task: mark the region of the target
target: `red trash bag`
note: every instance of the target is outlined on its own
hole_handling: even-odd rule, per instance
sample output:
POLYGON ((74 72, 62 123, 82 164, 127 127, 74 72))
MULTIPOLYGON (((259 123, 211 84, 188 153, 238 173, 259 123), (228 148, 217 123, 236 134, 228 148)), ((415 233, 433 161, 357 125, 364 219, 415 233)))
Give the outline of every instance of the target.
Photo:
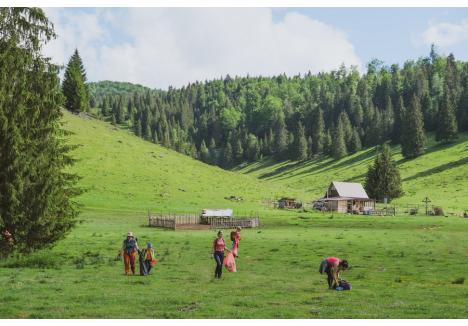
POLYGON ((223 263, 226 268, 229 272, 236 272, 236 265, 234 256, 232 252, 230 251, 229 251, 224 259, 224 261, 223 263))

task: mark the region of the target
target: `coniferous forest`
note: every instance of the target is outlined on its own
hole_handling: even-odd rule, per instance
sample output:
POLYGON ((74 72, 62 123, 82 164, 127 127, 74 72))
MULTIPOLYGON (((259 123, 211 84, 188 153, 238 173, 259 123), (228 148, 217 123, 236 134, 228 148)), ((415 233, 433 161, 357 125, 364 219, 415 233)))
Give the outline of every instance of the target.
MULTIPOLYGON (((98 108, 97 114, 115 124, 128 126, 138 136, 211 164, 228 168, 246 161, 254 161, 262 157, 271 156, 278 160, 302 160, 320 155, 330 155, 338 160, 361 149, 390 141, 394 144, 400 144, 405 158, 414 158, 424 153, 427 132, 435 132, 437 140, 443 143, 450 142, 457 138, 457 132, 468 131, 468 63, 456 61, 452 54, 446 57, 438 54, 432 46, 429 56, 415 61, 408 61, 401 67, 395 64, 388 67, 376 59, 369 63, 365 74, 360 75, 356 68, 341 67, 335 71, 294 76, 256 77, 232 77, 228 75, 223 79, 192 83, 178 89, 170 87, 167 91, 153 90, 142 86, 108 81, 89 84, 90 108, 98 108)), ((76 60, 77 51, 71 61, 76 60)))

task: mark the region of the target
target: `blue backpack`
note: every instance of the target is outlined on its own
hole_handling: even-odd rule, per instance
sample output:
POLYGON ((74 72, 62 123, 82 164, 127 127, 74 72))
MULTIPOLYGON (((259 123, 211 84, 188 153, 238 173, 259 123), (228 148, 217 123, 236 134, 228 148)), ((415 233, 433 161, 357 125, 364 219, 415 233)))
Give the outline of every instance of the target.
POLYGON ((128 239, 124 240, 124 250, 129 254, 135 250, 136 246, 136 240, 134 239, 128 239))

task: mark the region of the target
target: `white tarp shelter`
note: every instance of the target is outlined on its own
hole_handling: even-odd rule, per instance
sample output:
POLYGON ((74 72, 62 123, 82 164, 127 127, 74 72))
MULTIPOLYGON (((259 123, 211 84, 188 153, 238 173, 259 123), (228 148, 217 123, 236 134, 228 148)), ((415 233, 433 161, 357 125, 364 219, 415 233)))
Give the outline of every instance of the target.
POLYGON ((233 215, 233 210, 231 209, 203 209, 202 212, 202 217, 232 217, 233 215))

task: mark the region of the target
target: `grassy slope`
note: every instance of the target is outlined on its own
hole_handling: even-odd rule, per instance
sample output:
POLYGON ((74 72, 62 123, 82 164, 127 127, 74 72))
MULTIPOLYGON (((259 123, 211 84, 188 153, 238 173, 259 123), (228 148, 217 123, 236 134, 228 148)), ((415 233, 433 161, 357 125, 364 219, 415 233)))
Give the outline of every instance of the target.
MULTIPOLYGON (((90 190, 78 200, 84 204, 83 222, 55 247, 23 258, 14 258, 0 264, 0 318, 79 318, 88 317, 111 318, 201 318, 327 318, 334 317, 351 318, 427 318, 431 317, 464 318, 468 317, 467 298, 467 284, 451 284, 456 278, 466 277, 468 220, 459 218, 409 217, 328 216, 315 213, 285 212, 262 209, 263 228, 259 230, 243 230, 237 274, 224 273, 221 281, 212 280, 214 264, 209 254, 214 231, 164 231, 146 227, 145 209, 180 211, 197 210, 204 206, 229 206, 242 211, 262 208, 259 200, 289 191, 277 180, 259 182, 251 177, 239 175, 208 166, 146 142, 101 122, 65 114, 69 129, 76 132, 72 142, 84 144, 75 154, 81 159, 75 168, 83 177, 82 184, 90 190), (113 260, 127 230, 134 230, 141 244, 150 239, 155 245, 159 263, 152 277, 122 277, 123 263, 113 260), (324 276, 317 274, 319 260, 328 255, 338 255, 349 259, 353 268, 343 275, 353 284, 353 290, 343 293, 327 290, 324 276), (222 197, 232 194, 245 197, 246 201, 240 204, 227 203, 222 197)), ((323 186, 306 183, 306 191, 300 191, 302 178, 295 176, 290 184, 298 189, 297 194, 310 194, 323 186)), ((324 181, 333 175, 323 161, 324 181)))
MULTIPOLYGON (((420 204, 426 195, 432 200, 434 205, 439 205, 448 210, 458 212, 468 208, 468 134, 463 134, 456 143, 448 145, 438 145, 431 135, 427 148, 427 153, 413 160, 404 160, 401 155, 399 146, 393 147, 394 157, 400 169, 405 195, 401 198, 395 200, 395 204, 420 204)), ((270 160, 265 160, 242 167, 237 171, 255 176, 262 180, 268 180, 280 185, 291 187, 301 192, 301 199, 308 201, 322 197, 331 180, 342 181, 363 182, 368 165, 373 161, 375 149, 368 149, 337 161, 330 158, 310 160, 304 163, 290 162, 275 163, 270 160)))
POLYGON ((65 128, 75 134, 72 138, 73 144, 83 144, 75 153, 75 157, 80 160, 73 170, 83 177, 80 184, 88 191, 78 199, 88 208, 140 211, 150 210, 155 211, 199 212, 201 208, 219 207, 232 207, 240 214, 261 208, 260 202, 264 198, 268 198, 289 191, 285 187, 272 184, 268 182, 259 182, 256 178, 226 171, 219 168, 207 165, 186 156, 153 144, 136 137, 130 133, 116 128, 109 124, 98 120, 82 118, 65 112, 65 128), (225 200, 225 196, 242 196, 245 201, 237 203, 225 200))

